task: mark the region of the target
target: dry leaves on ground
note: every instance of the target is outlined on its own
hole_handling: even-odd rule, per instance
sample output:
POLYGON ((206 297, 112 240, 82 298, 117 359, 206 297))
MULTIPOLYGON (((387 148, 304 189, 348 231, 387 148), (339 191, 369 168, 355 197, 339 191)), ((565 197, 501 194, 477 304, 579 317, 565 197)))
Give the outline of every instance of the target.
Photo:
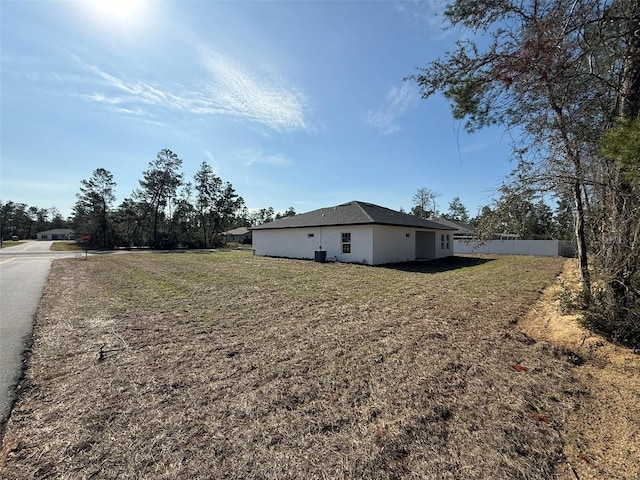
POLYGON ((605 339, 588 331, 580 326, 578 314, 560 314, 558 296, 563 285, 575 288, 579 280, 576 260, 567 260, 562 275, 557 283, 548 288, 529 314, 518 323, 524 332, 537 340, 549 342, 572 351, 585 361, 576 366, 573 373, 579 381, 582 399, 578 408, 571 412, 564 428, 568 431, 565 452, 567 462, 559 466, 558 475, 561 480, 575 480, 576 476, 582 480, 621 479, 640 480, 640 357, 629 349, 612 344, 605 339))

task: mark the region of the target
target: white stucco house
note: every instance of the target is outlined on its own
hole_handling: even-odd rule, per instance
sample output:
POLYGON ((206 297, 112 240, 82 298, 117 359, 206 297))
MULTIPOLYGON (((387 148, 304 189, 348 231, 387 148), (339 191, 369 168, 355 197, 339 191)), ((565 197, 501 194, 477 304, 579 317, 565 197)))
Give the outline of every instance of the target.
POLYGON ((453 255, 453 228, 434 221, 427 220, 366 202, 354 201, 337 206, 325 208, 277 220, 252 227, 254 255, 323 260, 373 265, 435 259, 453 255))
POLYGON ((35 233, 37 240, 75 240, 75 235, 73 229, 54 229, 35 233))

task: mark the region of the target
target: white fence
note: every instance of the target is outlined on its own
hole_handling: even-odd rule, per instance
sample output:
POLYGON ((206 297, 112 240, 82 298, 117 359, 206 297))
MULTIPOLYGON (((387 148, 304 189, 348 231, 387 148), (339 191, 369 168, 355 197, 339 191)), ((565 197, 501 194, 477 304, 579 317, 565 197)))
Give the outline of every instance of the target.
POLYGON ((561 256, 570 257, 575 256, 575 249, 572 243, 567 241, 553 240, 520 240, 516 239, 500 240, 491 240, 484 243, 479 243, 475 240, 462 240, 454 239, 454 252, 460 254, 506 254, 544 256, 561 256))

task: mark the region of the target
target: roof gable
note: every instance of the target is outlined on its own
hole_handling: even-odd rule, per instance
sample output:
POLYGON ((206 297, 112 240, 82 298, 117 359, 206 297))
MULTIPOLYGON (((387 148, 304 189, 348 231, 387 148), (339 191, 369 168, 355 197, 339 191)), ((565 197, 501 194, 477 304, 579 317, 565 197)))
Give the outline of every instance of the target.
POLYGON ((353 201, 344 204, 320 209, 280 219, 250 228, 254 230, 315 227, 324 226, 357 225, 375 224, 390 225, 442 230, 454 230, 451 227, 432 221, 369 203, 357 201, 353 201))

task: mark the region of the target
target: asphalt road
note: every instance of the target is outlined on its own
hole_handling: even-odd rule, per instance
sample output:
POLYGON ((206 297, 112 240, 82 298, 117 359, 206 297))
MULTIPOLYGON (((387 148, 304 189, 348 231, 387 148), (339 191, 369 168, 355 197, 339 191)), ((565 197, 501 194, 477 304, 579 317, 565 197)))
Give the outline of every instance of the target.
POLYGON ((4 424, 9 415, 16 391, 15 390, 22 370, 25 349, 30 341, 35 317, 52 262, 55 258, 74 257, 75 252, 51 252, 49 249, 52 243, 48 241, 30 241, 21 245, 0 249, 0 426, 4 424))

